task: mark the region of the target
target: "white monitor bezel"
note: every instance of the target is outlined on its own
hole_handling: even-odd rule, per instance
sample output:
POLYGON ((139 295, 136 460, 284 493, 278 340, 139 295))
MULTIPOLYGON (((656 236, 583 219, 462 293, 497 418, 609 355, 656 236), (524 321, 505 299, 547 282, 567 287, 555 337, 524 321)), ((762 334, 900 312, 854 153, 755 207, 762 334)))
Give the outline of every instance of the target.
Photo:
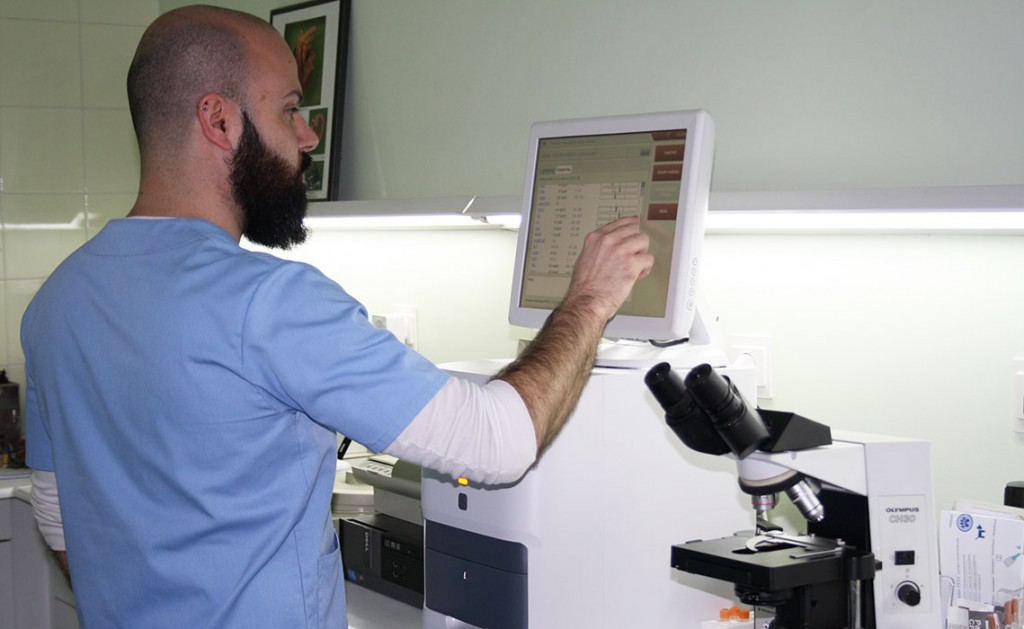
POLYGON ((531 129, 522 202, 522 221, 518 236, 508 321, 513 325, 529 328, 541 328, 552 309, 524 307, 520 305, 523 282, 538 149, 542 138, 612 134, 680 129, 687 129, 676 229, 670 272, 674 280, 669 286, 665 316, 658 317, 616 315, 608 324, 603 335, 613 339, 669 340, 688 337, 693 322, 696 306, 697 280, 710 187, 714 147, 714 123, 709 113, 703 110, 680 111, 544 122, 535 123, 531 129))

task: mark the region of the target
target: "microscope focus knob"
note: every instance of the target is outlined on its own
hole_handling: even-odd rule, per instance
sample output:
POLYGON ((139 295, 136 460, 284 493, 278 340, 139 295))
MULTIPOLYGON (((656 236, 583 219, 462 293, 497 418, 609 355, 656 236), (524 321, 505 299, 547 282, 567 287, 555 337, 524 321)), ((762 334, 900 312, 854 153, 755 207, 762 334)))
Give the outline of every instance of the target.
POLYGON ((897 586, 896 595, 899 600, 909 606, 917 606, 921 601, 921 594, 919 586, 915 583, 910 581, 904 581, 897 586))

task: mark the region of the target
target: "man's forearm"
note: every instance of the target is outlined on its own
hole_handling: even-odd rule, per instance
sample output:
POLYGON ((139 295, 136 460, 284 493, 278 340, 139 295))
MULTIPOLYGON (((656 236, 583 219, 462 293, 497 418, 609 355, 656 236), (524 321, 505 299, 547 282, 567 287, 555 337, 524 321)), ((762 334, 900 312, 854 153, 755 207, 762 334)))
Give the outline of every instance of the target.
POLYGON ((537 438, 538 456, 549 446, 575 408, 595 361, 596 352, 606 321, 590 310, 586 297, 562 303, 551 315, 535 339, 519 358, 494 377, 507 382, 517 389, 531 413, 537 438))
POLYGON ((627 297, 635 282, 649 274, 654 259, 647 253, 649 238, 638 231, 639 217, 631 216, 612 222, 585 236, 583 250, 576 262, 565 299, 553 313, 523 355, 496 376, 512 385, 518 392, 529 410, 537 436, 538 456, 549 446, 572 412, 589 377, 604 328, 627 297))

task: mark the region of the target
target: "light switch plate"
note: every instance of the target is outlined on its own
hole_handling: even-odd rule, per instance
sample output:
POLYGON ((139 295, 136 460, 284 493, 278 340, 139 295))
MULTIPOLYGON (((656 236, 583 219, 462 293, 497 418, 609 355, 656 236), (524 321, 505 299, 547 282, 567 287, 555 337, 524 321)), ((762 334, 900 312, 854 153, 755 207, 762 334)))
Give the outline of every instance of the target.
POLYGON ((1015 357, 1012 361, 1013 366, 1012 381, 1013 403, 1013 431, 1020 433, 1024 433, 1024 357, 1015 357))
POLYGON ((735 361, 741 354, 749 354, 754 360, 757 370, 757 399, 771 399, 773 395, 772 362, 771 353, 771 337, 766 335, 752 335, 728 334, 726 340, 726 352, 730 361, 735 361))

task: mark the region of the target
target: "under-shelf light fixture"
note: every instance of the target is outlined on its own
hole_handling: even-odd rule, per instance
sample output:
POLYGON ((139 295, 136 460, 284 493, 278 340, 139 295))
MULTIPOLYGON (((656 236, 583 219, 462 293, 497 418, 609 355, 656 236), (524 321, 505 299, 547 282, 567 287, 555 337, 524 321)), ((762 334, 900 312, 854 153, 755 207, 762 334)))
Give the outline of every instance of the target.
MULTIPOLYGON (((971 186, 805 191, 713 192, 710 197, 706 228, 710 234, 774 233, 807 234, 1024 234, 1024 185, 1000 185, 996 186, 971 186)), ((460 197, 311 203, 307 224, 315 229, 518 229, 521 216, 521 201, 519 196, 470 196, 460 197)))
POLYGON ((496 196, 474 197, 444 197, 438 198, 354 201, 310 202, 306 224, 313 229, 371 230, 467 229, 518 229, 521 210, 518 197, 508 196, 496 196))
POLYGON ((1024 234, 1024 186, 1006 185, 813 191, 731 192, 712 193, 706 227, 709 233, 886 234, 1024 234))

